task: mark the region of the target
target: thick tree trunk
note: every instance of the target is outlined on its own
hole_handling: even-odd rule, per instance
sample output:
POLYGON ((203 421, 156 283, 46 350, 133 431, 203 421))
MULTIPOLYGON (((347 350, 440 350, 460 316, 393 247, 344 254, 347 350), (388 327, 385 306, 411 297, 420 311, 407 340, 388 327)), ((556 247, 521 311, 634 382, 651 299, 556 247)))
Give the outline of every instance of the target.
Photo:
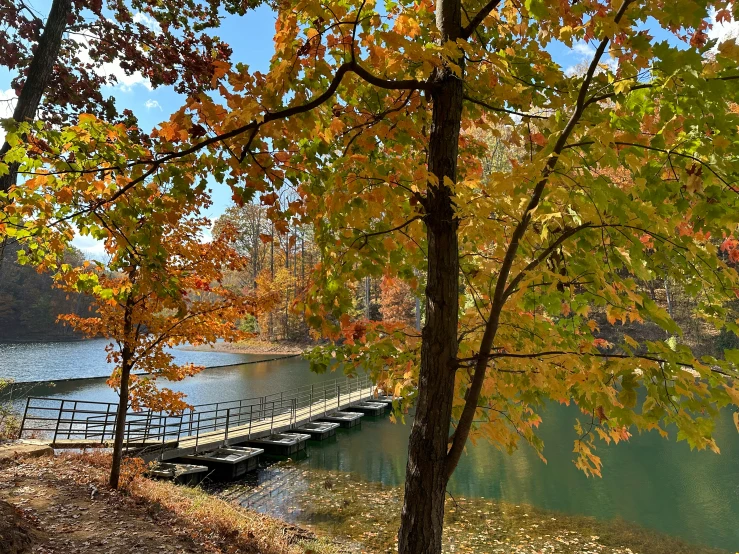
MULTIPOLYGON (((14 111, 13 118, 16 122, 32 121, 35 117, 44 92, 48 84, 59 53, 64 32, 67 25, 67 20, 72 8, 72 0, 54 0, 41 36, 29 68, 27 78, 22 89, 14 111)), ((0 191, 6 192, 16 183, 18 168, 18 164, 10 164, 9 173, 0 178, 0 191)), ((0 150, 0 158, 4 157, 10 147, 6 141, 0 150)))
MULTIPOLYGON (((445 184, 445 178, 456 181, 458 148, 463 98, 462 81, 447 68, 441 68, 434 74, 433 111, 429 147, 428 170, 438 178, 438 186, 430 182, 425 206, 428 247, 428 278, 426 290, 426 320, 422 335, 421 362, 415 418, 410 437, 404 500, 399 538, 399 553, 404 554, 437 554, 441 552, 445 497, 447 481, 446 463, 455 377, 455 363, 458 347, 458 260, 457 221, 454 210, 453 193, 445 184)), ((441 0, 437 5, 437 23, 445 40, 456 40, 460 28, 460 0, 441 0)))

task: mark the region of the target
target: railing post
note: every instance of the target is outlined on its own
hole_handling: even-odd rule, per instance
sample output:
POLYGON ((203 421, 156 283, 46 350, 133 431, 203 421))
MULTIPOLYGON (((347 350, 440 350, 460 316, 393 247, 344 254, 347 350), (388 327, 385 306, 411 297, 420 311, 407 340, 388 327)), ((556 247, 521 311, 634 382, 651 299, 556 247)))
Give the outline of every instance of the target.
MULTIPOLYGON (((153 413, 151 409, 147 413, 145 427, 143 435, 143 442, 145 443, 149 436, 150 432, 153 413)), ((161 414, 160 412, 159 422, 161 425, 161 414)))
POLYGON ((311 385, 310 397, 309 412, 309 421, 312 421, 312 410, 314 391, 314 387, 315 386, 311 385))
POLYGON ((272 411, 270 423, 270 434, 272 434, 273 430, 274 419, 275 403, 276 402, 272 401, 272 411))
POLYGON ((248 439, 250 439, 251 431, 252 427, 253 415, 253 404, 251 404, 250 407, 249 427, 248 432, 248 439))
POLYGON ((337 409, 340 410, 341 406, 341 400, 340 398, 341 396, 340 386, 337 382, 337 409))
POLYGON ((195 448, 195 453, 197 453, 198 449, 199 438, 200 422, 200 412, 196 412, 198 413, 198 422, 196 427, 195 436, 196 441, 195 448))
POLYGON ((52 444, 55 444, 56 442, 57 437, 61 420, 64 408, 65 400, 62 400, 62 402, 59 410, 53 439, 52 444))
POLYGON ((75 420, 77 407, 78 403, 79 402, 75 401, 74 402, 72 410, 72 417, 67 432, 67 440, 71 439, 71 435, 73 428, 75 420))
POLYGON ((230 422, 230 408, 227 408, 226 419, 226 425, 224 435, 224 445, 226 445, 227 446, 229 426, 230 422))
POLYGON ((19 433, 19 438, 22 438, 23 433, 25 424, 25 422, 29 408, 32 397, 28 397, 24 411, 23 417, 19 433))

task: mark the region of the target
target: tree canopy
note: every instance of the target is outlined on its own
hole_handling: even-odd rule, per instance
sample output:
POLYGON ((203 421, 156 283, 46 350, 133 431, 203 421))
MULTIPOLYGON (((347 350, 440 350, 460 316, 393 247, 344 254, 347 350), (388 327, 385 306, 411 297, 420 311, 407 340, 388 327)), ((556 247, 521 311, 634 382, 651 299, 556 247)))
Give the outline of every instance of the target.
POLYGON ((546 401, 575 403, 584 413, 573 434, 576 464, 588 474, 601 474, 595 440, 622 442, 636 429, 665 433, 673 424, 692 447, 719 450, 712 437, 713 419, 722 407, 739 404, 739 351, 698 358, 679 339, 681 328, 650 296, 646 283, 667 277, 695 299, 693 316, 715 329, 738 333, 738 322, 726 307, 739 293, 739 276, 735 266, 739 211, 739 48, 735 40, 708 41, 709 21, 737 18, 739 8, 725 1, 583 0, 574 3, 424 0, 377 3, 371 0, 304 0, 276 4, 275 54, 268 73, 252 72, 245 65, 213 62, 213 94, 195 94, 143 144, 130 137, 124 125, 113 126, 87 114, 77 125, 62 129, 24 124, 10 138, 5 163, 17 161, 30 176, 9 194, 2 231, 37 245, 35 259, 69 242, 73 225, 104 238, 115 232, 89 215, 126 210, 123 198, 166 181, 172 202, 183 202, 210 182, 230 186, 237 204, 259 198, 278 231, 285 231, 292 217, 312 226, 321 255, 303 308, 308 322, 323 336, 343 341, 314 356, 317 367, 338 359, 350 373, 361 367, 416 406, 406 480, 406 499, 398 547, 403 554, 440 551, 445 486, 470 438, 483 437, 510 451, 523 440, 546 453, 536 431, 546 401), (383 275, 403 279, 414 290, 424 286, 427 318, 421 335, 400 324, 358 323, 348 316, 352 292, 344 283, 383 275), (614 343, 601 335, 603 325, 652 321, 675 340, 650 340, 625 334, 614 343), (579 72, 555 62, 551 50, 584 46, 591 58, 579 72))

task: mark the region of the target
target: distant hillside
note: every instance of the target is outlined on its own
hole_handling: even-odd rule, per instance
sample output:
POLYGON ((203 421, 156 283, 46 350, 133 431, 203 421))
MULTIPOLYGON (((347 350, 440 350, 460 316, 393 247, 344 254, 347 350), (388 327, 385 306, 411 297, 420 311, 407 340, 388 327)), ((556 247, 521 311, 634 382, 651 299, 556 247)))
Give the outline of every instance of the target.
MULTIPOLYGON (((57 316, 66 313, 86 313, 90 305, 89 299, 82 295, 70 295, 53 287, 52 277, 48 274, 38 273, 31 267, 18 265, 17 260, 18 245, 7 244, 0 269, 0 341, 63 340, 70 340, 83 337, 74 333, 69 327, 56 323, 57 316)), ((81 252, 73 251, 68 254, 70 264, 81 263, 83 257, 81 252)))

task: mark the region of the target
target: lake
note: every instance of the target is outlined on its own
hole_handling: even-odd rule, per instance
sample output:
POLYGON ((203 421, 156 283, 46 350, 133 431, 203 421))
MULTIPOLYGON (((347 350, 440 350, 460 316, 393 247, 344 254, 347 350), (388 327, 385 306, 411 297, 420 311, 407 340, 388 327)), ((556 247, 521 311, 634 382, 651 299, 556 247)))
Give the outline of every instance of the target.
MULTIPOLYGON (((723 453, 691 452, 687 444, 663 439, 653 433, 636 435, 627 443, 616 446, 599 445, 598 452, 603 460, 603 478, 587 478, 574 467, 572 449, 576 436, 573 426, 578 410, 553 404, 544 412, 540 433, 545 443, 546 464, 542 463, 531 449, 526 447, 510 456, 485 443, 469 446, 450 484, 450 493, 460 496, 498 499, 513 503, 526 503, 545 509, 592 516, 602 519, 621 518, 695 543, 735 551, 739 550, 739 437, 727 411, 717 424, 716 438, 723 453)), ((336 377, 311 373, 305 360, 293 358, 272 362, 258 361, 275 355, 259 356, 197 351, 174 350, 178 361, 191 361, 211 366, 244 362, 259 362, 225 368, 212 368, 171 387, 187 393, 193 404, 259 396, 336 377)), ((399 486, 404 478, 409 425, 393 424, 386 418, 363 421, 361 431, 339 433, 335 442, 310 446, 308 458, 300 462, 309 468, 348 471, 365 480, 399 486)), ((104 340, 71 343, 0 345, 0 376, 29 381, 106 374, 104 340)), ((27 394, 116 402, 116 394, 105 385, 103 378, 16 386, 12 396, 20 405, 27 394)))

